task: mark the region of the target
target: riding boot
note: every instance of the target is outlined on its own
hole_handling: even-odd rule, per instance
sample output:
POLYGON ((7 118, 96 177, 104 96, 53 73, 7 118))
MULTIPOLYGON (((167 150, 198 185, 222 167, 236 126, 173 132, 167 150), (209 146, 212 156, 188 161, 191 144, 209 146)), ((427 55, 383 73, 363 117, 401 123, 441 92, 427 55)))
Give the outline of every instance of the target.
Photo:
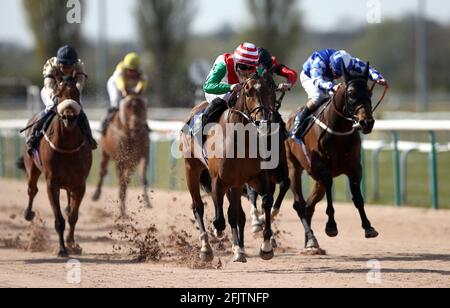
POLYGON ((296 120, 295 119, 295 124, 293 129, 292 130, 292 134, 298 139, 302 138, 305 131, 305 125, 304 125, 307 118, 313 114, 314 110, 311 110, 307 107, 305 107, 301 115, 300 119, 296 120))
POLYGON ((93 150, 97 149, 98 145, 92 134, 92 132, 89 121, 86 115, 82 109, 78 119, 78 124, 83 134, 87 137, 92 149, 93 150))
POLYGON ((114 117, 119 110, 119 109, 115 107, 112 107, 108 109, 108 112, 106 117, 103 121, 101 125, 101 132, 103 136, 105 136, 110 123, 111 123, 114 117))
POLYGON ((286 123, 284 122, 282 117, 281 115, 278 111, 273 114, 272 122, 278 124, 279 124, 279 132, 281 140, 284 141, 288 138, 288 133, 286 127, 286 123))
POLYGON ((40 119, 37 122, 32 128, 31 134, 29 136, 26 142, 28 146, 28 154, 31 156, 35 150, 37 150, 39 145, 42 133, 42 129, 43 129, 45 124, 48 120, 54 113, 51 111, 42 111, 40 115, 39 114, 40 119))
POLYGON ((206 125, 214 121, 217 121, 218 116, 220 116, 228 107, 226 101, 220 98, 215 98, 209 105, 204 112, 202 118, 202 131, 206 126, 206 125))

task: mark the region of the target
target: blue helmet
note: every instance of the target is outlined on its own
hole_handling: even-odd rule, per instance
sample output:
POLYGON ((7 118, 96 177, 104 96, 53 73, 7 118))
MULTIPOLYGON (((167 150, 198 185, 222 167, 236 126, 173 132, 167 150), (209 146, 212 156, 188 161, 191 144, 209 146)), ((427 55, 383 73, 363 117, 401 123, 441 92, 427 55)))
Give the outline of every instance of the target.
POLYGON ((342 68, 344 64, 345 68, 350 69, 352 65, 353 60, 353 56, 351 55, 347 52, 343 50, 340 50, 335 53, 331 56, 330 61, 331 67, 334 73, 338 76, 342 76, 343 75, 342 68))
POLYGON ((57 52, 57 63, 59 64, 68 65, 72 65, 76 64, 79 60, 78 54, 75 48, 66 45, 66 46, 61 47, 57 52))

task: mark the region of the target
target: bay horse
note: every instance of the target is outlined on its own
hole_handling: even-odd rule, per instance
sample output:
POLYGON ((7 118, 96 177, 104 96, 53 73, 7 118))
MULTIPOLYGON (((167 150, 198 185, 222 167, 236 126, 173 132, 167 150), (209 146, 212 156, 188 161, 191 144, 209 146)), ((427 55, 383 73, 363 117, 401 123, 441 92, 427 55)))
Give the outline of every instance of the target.
POLYGON ((143 188, 143 201, 145 207, 150 208, 151 206, 147 190, 148 190, 147 170, 149 162, 149 132, 147 124, 147 102, 139 96, 133 95, 125 97, 120 104, 119 112, 113 118, 105 134, 101 139, 100 144, 101 161, 100 176, 96 191, 93 196, 93 201, 98 201, 101 197, 103 181, 108 171, 108 165, 111 159, 115 162, 116 172, 119 179, 119 189, 120 209, 122 217, 126 215, 126 198, 127 188, 131 176, 138 166, 141 167, 139 171, 143 188))
MULTIPOLYGON (((279 143, 278 155, 280 159, 279 164, 276 169, 272 170, 270 173, 270 190, 273 196, 275 194, 276 186, 279 185, 279 192, 272 209, 271 215, 272 223, 278 215, 280 211, 282 203, 290 187, 290 183, 289 172, 286 157, 285 138, 284 133, 281 129, 282 117, 277 113, 273 115, 272 122, 280 124, 280 129, 279 134, 274 134, 272 131, 271 137, 273 136, 279 138, 278 145, 279 143)), ((257 203, 258 195, 256 191, 247 184, 246 190, 246 194, 252 205, 251 213, 252 223, 252 233, 255 234, 262 231, 265 220, 265 216, 260 214, 258 210, 257 203)), ((275 234, 272 238, 272 246, 276 249, 278 245, 277 245, 275 234)), ((277 102, 281 105, 281 99, 277 102)))
MULTIPOLYGON (((265 72, 262 76, 255 75, 244 82, 235 106, 222 114, 217 124, 214 125, 214 135, 219 131, 224 133, 219 138, 209 133, 205 142, 215 139, 215 148, 221 148, 225 153, 230 149, 234 150, 239 146, 245 145, 245 154, 240 158, 234 154, 232 157, 215 155, 211 147, 204 152, 206 158, 196 155, 196 136, 192 137, 190 133, 183 130, 181 137, 181 149, 184 154, 187 184, 193 201, 192 209, 200 231, 202 244, 200 258, 204 261, 211 261, 214 257, 204 222, 204 205, 200 192, 200 185, 211 187, 211 194, 215 207, 215 219, 213 223, 217 237, 221 238, 226 227, 223 206, 225 193, 230 203, 228 213, 228 221, 231 227, 234 257, 233 261, 243 263, 247 262, 245 253, 244 232, 246 217, 242 208, 241 199, 246 182, 252 186, 263 198, 263 205, 267 219, 265 224, 264 235, 264 241, 260 250, 260 257, 264 260, 271 260, 274 255, 270 240, 272 236, 271 221, 270 216, 273 203, 273 197, 269 188, 269 170, 263 170, 261 163, 263 161, 259 154, 254 158, 249 155, 250 149, 250 136, 245 134, 239 145, 234 131, 229 125, 246 125, 255 128, 258 135, 263 134, 263 122, 267 123, 274 108, 276 86, 269 72, 265 72)), ((205 109, 208 103, 204 102, 193 109, 187 123, 192 122, 195 116, 205 109)), ((208 131, 209 124, 204 130, 208 131)))
MULTIPOLYGON (((378 232, 371 226, 364 209, 364 199, 362 195, 360 186, 362 178, 361 153, 362 147, 359 129, 364 134, 370 134, 375 124, 372 107, 372 91, 368 88, 369 70, 369 62, 362 76, 351 76, 343 66, 344 82, 334 94, 329 103, 319 109, 312 118, 313 124, 304 136, 304 142, 299 142, 291 138, 286 141, 288 162, 291 181, 291 188, 295 197, 294 207, 305 229, 305 248, 315 253, 320 252, 320 247, 312 229, 311 224, 316 205, 326 194, 328 219, 325 232, 330 237, 335 237, 339 234, 334 215, 333 199, 332 192, 333 178, 343 175, 348 177, 354 203, 359 212, 366 238, 374 238, 378 236, 378 232), (303 199, 301 177, 304 170, 314 179, 314 185, 312 191, 307 201, 303 199)), ((296 116, 301 108, 289 118, 288 127, 292 128, 296 116)))
MULTIPOLYGON (((75 242, 74 234, 79 215, 79 209, 86 191, 86 183, 92 164, 92 150, 78 124, 78 118, 82 109, 80 102, 80 94, 73 78, 67 78, 59 84, 56 94, 60 103, 56 106, 57 111, 50 123, 39 145, 39 154, 35 154, 35 159, 28 154, 26 145, 24 152, 24 164, 28 181, 28 191, 29 201, 24 216, 27 221, 33 221, 35 214, 32 209, 34 199, 38 192, 37 182, 41 174, 45 175, 48 196, 55 218, 55 228, 59 237, 59 248, 58 257, 68 257, 69 253, 81 253, 81 249, 75 242), (70 228, 66 241, 67 249, 64 240, 65 222, 60 205, 60 190, 66 190, 68 197, 68 206, 66 211, 70 228)), ((26 133, 31 134, 31 128, 26 133)))

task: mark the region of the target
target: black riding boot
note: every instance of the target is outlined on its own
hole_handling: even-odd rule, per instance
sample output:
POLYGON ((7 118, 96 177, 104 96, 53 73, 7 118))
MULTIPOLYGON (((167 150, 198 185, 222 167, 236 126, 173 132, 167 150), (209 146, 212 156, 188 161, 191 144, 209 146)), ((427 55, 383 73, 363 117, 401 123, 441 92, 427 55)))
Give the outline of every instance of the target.
POLYGON ((282 140, 283 141, 285 141, 288 137, 288 133, 286 127, 286 123, 284 122, 282 117, 280 113, 277 111, 278 112, 274 112, 272 120, 273 123, 279 124, 279 133, 282 140))
POLYGON ((228 107, 226 101, 220 98, 217 98, 212 101, 204 112, 203 114, 202 121, 202 131, 206 126, 206 125, 213 122, 218 120, 218 118, 224 111, 228 109, 228 107))
POLYGON ((92 134, 92 132, 89 121, 86 115, 82 109, 78 119, 78 124, 83 134, 87 137, 89 142, 92 149, 93 150, 97 149, 98 145, 92 134))
POLYGON ((108 109, 108 112, 106 117, 103 121, 101 125, 101 132, 103 136, 105 136, 108 128, 115 115, 119 110, 118 108, 112 107, 108 109))
POLYGON ((55 112, 49 111, 44 111, 40 113, 40 118, 37 123, 33 126, 32 131, 27 140, 26 143, 28 146, 28 154, 31 156, 34 150, 37 150, 41 137, 41 132, 44 127, 44 125, 48 120, 54 113, 55 112))
POLYGON ((292 131, 293 135, 298 139, 302 138, 305 131, 305 127, 304 123, 307 118, 312 115, 314 111, 309 109, 308 107, 305 107, 301 115, 300 119, 295 121, 295 123, 294 127, 292 131))

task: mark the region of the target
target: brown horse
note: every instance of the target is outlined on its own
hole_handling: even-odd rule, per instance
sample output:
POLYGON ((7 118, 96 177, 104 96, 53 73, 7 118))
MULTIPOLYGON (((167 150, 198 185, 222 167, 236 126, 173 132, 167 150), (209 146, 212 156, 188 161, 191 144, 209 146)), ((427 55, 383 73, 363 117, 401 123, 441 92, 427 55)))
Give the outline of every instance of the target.
MULTIPOLYGON (((213 223, 217 236, 221 237, 226 227, 223 209, 224 196, 226 194, 230 204, 228 211, 228 220, 232 230, 234 262, 246 262, 244 239, 244 230, 246 219, 241 202, 244 185, 248 182, 263 198, 263 204, 267 218, 264 233, 264 242, 260 251, 261 259, 270 260, 274 255, 270 240, 272 235, 270 216, 273 202, 273 198, 269 188, 269 175, 267 170, 262 170, 262 160, 260 155, 250 156, 250 136, 244 133, 239 143, 235 137, 236 131, 230 127, 234 124, 254 128, 259 137, 262 132, 264 124, 269 118, 274 109, 275 95, 276 86, 270 74, 265 72, 262 77, 256 76, 248 79, 244 84, 234 108, 226 111, 222 114, 218 123, 213 128, 215 134, 210 133, 206 138, 206 144, 212 140, 215 146, 207 146, 205 152, 207 159, 202 159, 202 150, 196 152, 196 135, 192 139, 189 132, 182 132, 182 151, 184 152, 187 183, 193 202, 193 212, 200 229, 202 245, 200 256, 202 260, 210 261, 214 258, 203 219, 204 213, 204 205, 200 193, 200 184, 211 187, 211 193, 214 203, 216 216, 213 223), (236 156, 235 150, 244 145, 244 155, 236 156), (233 155, 215 155, 218 148, 222 149, 223 153, 231 151, 233 155), (223 133, 219 138, 218 131, 223 133)), ((206 108, 206 102, 194 108, 189 118, 189 123, 195 115, 206 108)), ((208 131, 208 126, 204 131, 208 131)))
MULTIPOLYGON (((35 215, 32 210, 34 197, 38 194, 37 182, 42 172, 45 176, 48 196, 55 218, 55 228, 59 237, 59 257, 68 257, 68 252, 75 253, 81 253, 81 248, 75 244, 74 233, 79 214, 79 209, 86 191, 86 181, 92 165, 92 150, 77 123, 81 110, 80 95, 74 80, 68 79, 59 84, 57 94, 60 102, 57 107, 57 113, 51 121, 39 146, 39 157, 34 159, 27 154, 27 147, 25 148, 24 163, 28 180, 28 190, 29 200, 28 207, 25 212, 26 221, 32 221, 35 215), (66 240, 67 249, 64 240, 65 222, 60 205, 60 190, 66 190, 68 195, 68 202, 67 212, 70 230, 66 240)), ((29 135, 31 130, 26 131, 29 135)))
POLYGON ((149 133, 147 123, 147 105, 145 101, 138 96, 128 96, 121 102, 119 111, 114 117, 105 134, 100 140, 101 162, 100 178, 92 200, 97 201, 100 199, 104 177, 107 175, 109 161, 114 160, 116 167, 116 172, 119 178, 120 190, 119 194, 121 215, 126 216, 126 196, 127 188, 131 176, 140 164, 140 174, 143 187, 143 201, 145 206, 151 208, 148 192, 147 170, 149 161, 149 133))
MULTIPOLYGON (((371 134, 374 124, 371 99, 372 94, 368 87, 369 64, 362 77, 350 76, 344 67, 345 86, 340 87, 327 105, 318 111, 322 111, 311 119, 314 121, 309 131, 305 134, 303 146, 291 138, 286 141, 287 147, 287 153, 291 182, 291 186, 295 199, 294 208, 298 214, 305 229, 305 249, 316 251, 320 249, 311 227, 311 223, 316 204, 326 195, 327 199, 327 214, 329 218, 326 228, 326 234, 331 237, 338 236, 338 231, 334 216, 332 193, 333 178, 344 174, 349 178, 350 186, 354 203, 360 214, 366 238, 374 238, 379 235, 372 226, 367 217, 364 208, 364 201, 361 191, 360 185, 362 177, 361 154, 361 138, 358 130, 361 129, 363 134, 371 134), (307 201, 303 199, 301 177, 303 170, 306 170, 315 181, 312 193, 307 201)), ((292 127, 297 112, 290 117, 288 126, 292 127)))

